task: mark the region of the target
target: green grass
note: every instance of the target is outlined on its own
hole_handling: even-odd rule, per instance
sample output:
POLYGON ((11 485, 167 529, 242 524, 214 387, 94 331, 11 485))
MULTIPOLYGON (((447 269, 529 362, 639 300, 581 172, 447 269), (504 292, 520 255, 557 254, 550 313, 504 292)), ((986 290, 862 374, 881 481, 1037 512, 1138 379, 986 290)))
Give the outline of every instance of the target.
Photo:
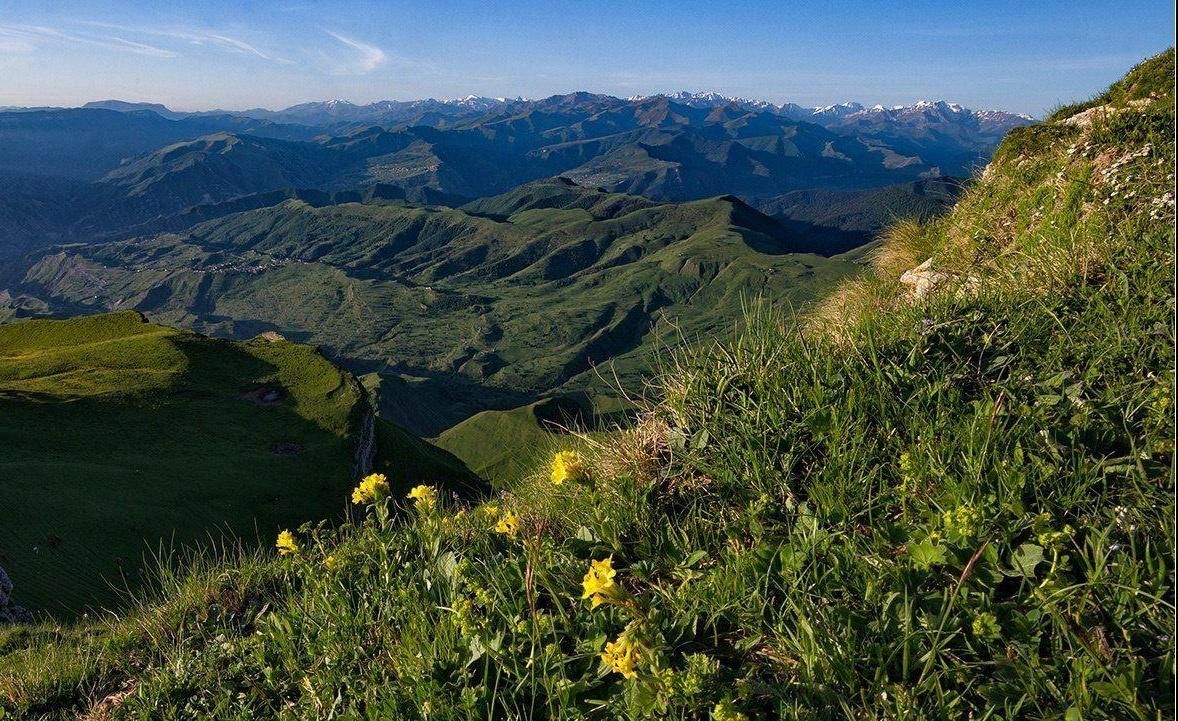
POLYGON ((501 489, 511 489, 544 464, 554 451, 567 442, 569 433, 587 434, 598 439, 608 437, 609 421, 594 417, 594 412, 607 413, 610 399, 596 399, 596 403, 588 399, 558 397, 535 402, 522 407, 501 411, 482 411, 443 432, 433 442, 459 459, 475 474, 501 489))
POLYGON ((352 433, 362 407, 358 386, 310 348, 286 343, 220 341, 146 323, 134 312, 62 321, 31 321, 0 327, 0 444, 6 449, 0 461, 7 519, 0 530, 2 563, 17 584, 19 601, 33 609, 69 614, 90 606, 121 606, 116 587, 141 585, 146 555, 166 546, 205 542, 224 533, 269 538, 275 528, 333 514, 343 508, 351 479, 352 433), (264 385, 280 388, 286 397, 269 407, 244 398, 246 392, 264 385))
POLYGON ((1173 498, 1173 98, 1170 94, 1112 115, 1062 142, 1049 131, 1014 139, 947 217, 895 227, 875 253, 870 275, 845 284, 803 323, 768 304, 752 307, 742 327, 704 348, 672 354, 658 379, 661 396, 633 426, 608 438, 565 437, 584 459, 587 476, 553 486, 543 465, 489 503, 406 506, 407 518, 380 502, 354 525, 301 527, 301 553, 276 559, 208 560, 187 577, 164 573, 161 593, 123 619, 65 629, 40 626, 0 633, 0 700, 16 717, 68 717, 107 699, 112 718, 717 719, 1162 719, 1174 716, 1173 498), (581 593, 592 562, 609 558, 616 573, 596 608, 581 593), (929 258, 941 276, 930 295, 917 299, 899 273, 929 258), (615 644, 637 652, 632 668, 602 658, 615 644))
POLYGON ((274 329, 294 340, 316 344, 360 375, 378 374, 377 391, 382 414, 419 435, 432 436, 484 409, 519 407, 554 394, 606 388, 597 375, 618 376, 626 387, 636 388, 654 364, 655 351, 673 337, 691 341, 730 329, 739 317, 742 298, 762 295, 776 303, 799 306, 813 300, 857 268, 852 262, 796 252, 805 241, 728 197, 672 205, 585 189, 552 179, 470 205, 468 211, 397 203, 313 206, 293 201, 204 224, 181 236, 166 235, 73 250, 43 258, 29 274, 31 286, 74 314, 132 306, 163 322, 222 337, 245 338, 274 329))

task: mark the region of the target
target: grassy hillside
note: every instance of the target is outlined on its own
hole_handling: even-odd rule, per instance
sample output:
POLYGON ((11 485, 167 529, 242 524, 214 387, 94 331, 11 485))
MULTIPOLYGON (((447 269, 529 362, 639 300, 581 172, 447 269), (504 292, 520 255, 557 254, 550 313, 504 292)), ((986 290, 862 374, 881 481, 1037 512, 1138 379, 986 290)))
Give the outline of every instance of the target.
POLYGON ((862 190, 800 190, 773 197, 758 199, 752 202, 757 209, 776 218, 794 232, 812 238, 825 248, 824 252, 831 254, 860 248, 870 243, 885 229, 901 220, 925 221, 946 213, 964 188, 963 180, 951 178, 933 178, 878 189, 862 190))
POLYGON ((160 594, 126 617, 68 629, 39 626, 0 633, 0 701, 17 717, 61 717, 87 709, 113 718, 742 719, 1162 719, 1174 715, 1173 492, 1174 72, 1172 51, 1144 63, 1088 108, 1011 135, 984 174, 945 218, 895 227, 875 255, 870 277, 848 282, 802 324, 772 309, 753 310, 741 330, 700 351, 677 355, 659 378, 662 397, 633 428, 605 441, 567 438, 566 455, 488 504, 468 506, 420 492, 396 515, 379 495, 356 527, 300 530, 298 551, 276 558, 251 556, 227 565, 212 558, 185 577, 165 576, 160 594))
POLYGON ((26 276, 29 293, 51 300, 63 311, 82 312, 132 306, 162 320, 210 334, 240 338, 269 330, 319 345, 359 374, 380 373, 381 414, 419 434, 433 435, 483 409, 520 407, 556 391, 579 390, 598 382, 597 366, 609 365, 633 388, 651 367, 654 347, 732 328, 744 300, 760 295, 775 303, 798 305, 811 301, 856 267, 848 261, 817 256, 806 241, 730 196, 674 205, 582 188, 558 179, 534 184, 460 210, 393 201, 316 206, 294 200, 200 225, 185 234, 164 234, 98 246, 67 249, 44 257, 26 276))
POLYGON ((548 398, 513 409, 482 411, 449 428, 432 441, 438 446, 451 453, 473 472, 497 488, 509 489, 530 475, 557 449, 568 442, 570 434, 588 434, 594 438, 602 439, 618 425, 631 409, 625 401, 611 397, 587 397, 580 395, 548 398))
MULTIPOLYGON (((137 312, 125 312, 63 321, 31 321, 0 327, 0 477, 3 481, 5 520, 0 526, 0 562, 17 584, 20 603, 32 609, 68 615, 90 606, 122 605, 115 587, 140 587, 153 562, 145 556, 165 548, 207 543, 227 534, 255 543, 259 535, 268 539, 278 527, 339 514, 345 507, 353 473, 354 437, 365 408, 359 385, 310 348, 281 341, 226 342, 144 322, 137 312)), ((387 428, 378 440, 382 459, 396 454, 399 467, 389 478, 403 480, 408 469, 443 479, 470 478, 460 464, 433 462, 406 432, 387 428)))

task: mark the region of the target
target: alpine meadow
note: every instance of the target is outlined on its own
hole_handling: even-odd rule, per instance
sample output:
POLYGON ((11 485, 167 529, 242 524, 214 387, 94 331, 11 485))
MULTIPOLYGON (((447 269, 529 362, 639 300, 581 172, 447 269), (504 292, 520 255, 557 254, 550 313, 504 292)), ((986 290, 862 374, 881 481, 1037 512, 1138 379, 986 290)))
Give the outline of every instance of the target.
POLYGON ((216 0, 171 9, 121 1, 54 8, 18 2, 0 14, 0 720, 631 720, 1158 721, 1175 717, 1175 61, 1172 6, 1132 2, 1117 12, 1085 0, 1058 12, 1005 1, 972 10, 843 2, 785 9, 764 1, 552 7, 528 0, 499 12, 464 3, 231 4, 216 0))

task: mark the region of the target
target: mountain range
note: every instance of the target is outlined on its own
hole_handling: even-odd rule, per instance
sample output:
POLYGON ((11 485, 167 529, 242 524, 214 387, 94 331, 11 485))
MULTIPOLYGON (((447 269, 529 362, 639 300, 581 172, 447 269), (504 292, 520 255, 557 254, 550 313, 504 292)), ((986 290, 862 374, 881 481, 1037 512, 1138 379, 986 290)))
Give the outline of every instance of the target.
MULTIPOLYGON (((409 123, 429 114, 450 118, 473 116, 490 112, 512 112, 549 99, 501 98, 470 95, 456 99, 384 100, 366 104, 355 104, 342 99, 301 103, 279 110, 257 108, 242 110, 217 110, 186 113, 173 111, 158 103, 137 103, 115 100, 89 102, 84 107, 127 111, 149 110, 170 118, 206 115, 234 115, 296 124, 323 125, 351 122, 390 125, 409 123)), ((834 123, 850 115, 862 117, 885 116, 895 118, 934 113, 971 116, 992 130, 1007 129, 1034 121, 1031 115, 995 110, 969 110, 953 102, 920 100, 911 105, 874 106, 868 107, 854 101, 822 106, 808 107, 789 102, 776 104, 769 101, 724 95, 719 93, 679 91, 674 93, 630 96, 623 101, 635 103, 662 97, 681 105, 705 109, 732 107, 751 112, 771 112, 792 119, 824 124, 834 123)))
POLYGON ((607 393, 603 365, 629 388, 640 385, 656 345, 703 337, 735 323, 743 302, 759 296, 774 304, 802 305, 857 268, 856 261, 879 230, 898 218, 927 218, 942 212, 1008 129, 1029 121, 1021 115, 969 111, 947 102, 871 110, 855 104, 809 109, 697 92, 627 98, 577 91, 537 100, 469 98, 353 105, 344 101, 305 104, 278 111, 178 113, 158 104, 99 101, 82 108, 0 111, 0 318, 137 309, 157 320, 213 335, 245 340, 267 330, 317 345, 363 380, 377 396, 382 416, 432 437, 481 410, 518 408, 554 394, 607 393))
POLYGON ((733 193, 753 203, 795 190, 875 188, 941 176, 967 177, 1008 129, 1028 121, 1025 117, 1002 113, 968 111, 944 102, 902 108, 811 113, 808 120, 796 119, 779 107, 705 94, 624 99, 582 92, 536 100, 421 101, 354 106, 340 101, 309 104, 274 113, 173 113, 162 106, 105 101, 81 109, 38 109, 0 113, 0 181, 19 189, 0 200, 0 246, 16 247, 101 238, 182 215, 207 218, 218 204, 281 190, 390 194, 453 205, 508 191, 521 183, 561 175, 583 185, 673 202, 733 193), (35 199, 23 189, 38 187, 35 199))
POLYGON ((736 320, 743 297, 801 304, 854 269, 852 262, 815 255, 807 240, 732 196, 682 203, 658 203, 644 198, 583 188, 567 180, 537 182, 456 209, 394 201, 317 205, 296 199, 202 223, 182 233, 153 234, 115 242, 67 247, 43 254, 29 269, 21 287, 72 315, 133 307, 161 321, 224 337, 249 338, 267 330, 317 345, 360 375, 376 371, 383 379, 382 416, 431 436, 485 407, 514 407, 555 391, 580 391, 596 385, 596 365, 613 362, 612 373, 632 387, 646 368, 645 354, 657 343, 719 331, 736 320))

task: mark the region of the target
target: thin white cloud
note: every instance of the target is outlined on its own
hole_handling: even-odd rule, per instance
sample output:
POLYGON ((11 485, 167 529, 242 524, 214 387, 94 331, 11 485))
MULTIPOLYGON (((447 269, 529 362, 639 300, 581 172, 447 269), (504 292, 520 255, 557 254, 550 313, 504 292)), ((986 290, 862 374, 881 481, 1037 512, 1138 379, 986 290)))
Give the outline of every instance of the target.
POLYGON ((27 40, 14 37, 8 37, 0 34, 0 55, 27 55, 32 54, 35 50, 35 45, 27 40))
POLYGON ((383 50, 378 47, 364 43, 332 31, 324 31, 338 41, 360 52, 360 58, 354 65, 354 70, 361 74, 370 72, 387 61, 387 56, 383 50))
POLYGON ((133 41, 117 36, 80 33, 68 33, 55 28, 33 25, 14 24, 0 26, 0 36, 10 41, 17 40, 29 45, 37 46, 42 43, 52 43, 98 47, 160 58, 174 58, 179 56, 177 52, 147 44, 133 41))
POLYGON ((116 30, 129 33, 174 39, 201 46, 208 45, 236 53, 251 54, 261 59, 281 61, 246 41, 215 31, 196 28, 144 27, 123 25, 94 21, 77 21, 81 24, 90 26, 116 30))

